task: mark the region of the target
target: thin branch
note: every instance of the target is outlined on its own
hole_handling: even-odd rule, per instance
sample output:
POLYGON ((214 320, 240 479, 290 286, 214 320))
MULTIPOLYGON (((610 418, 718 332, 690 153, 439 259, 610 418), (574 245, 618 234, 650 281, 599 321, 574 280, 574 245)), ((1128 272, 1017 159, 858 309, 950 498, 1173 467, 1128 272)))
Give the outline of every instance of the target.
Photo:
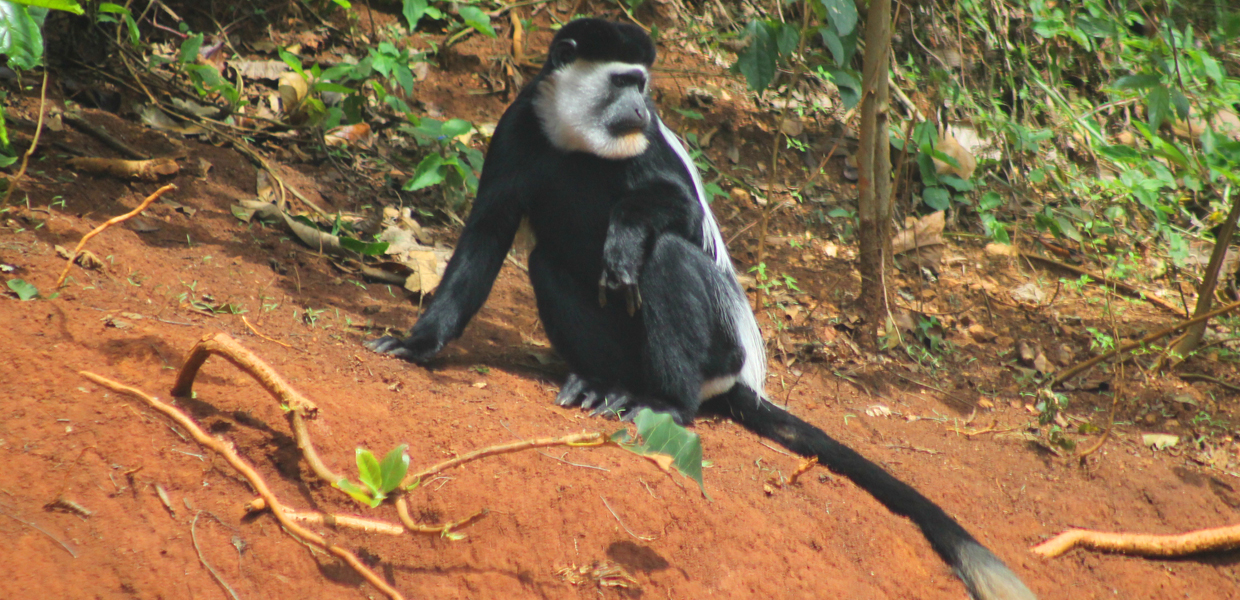
POLYGON ((1138 340, 1118 347, 1108 352, 1104 353, 1063 371, 1057 375, 1050 381, 1049 386, 1054 387, 1069 378, 1089 368, 1106 359, 1121 353, 1125 353, 1149 343, 1164 336, 1172 334, 1192 325, 1232 311, 1240 307, 1240 301, 1224 306, 1205 314, 1156 331, 1138 340))
POLYGON ((109 219, 86 234, 79 242, 70 256, 64 269, 54 285, 58 289, 62 287, 78 254, 89 240, 103 231, 112 226, 130 219, 138 215, 157 199, 167 192, 179 189, 175 184, 169 184, 160 188, 149 196, 136 208, 128 213, 109 219))
POLYGON ((196 524, 202 513, 200 510, 195 516, 191 524, 191 540, 200 562, 207 570, 221 587, 235 600, 241 600, 237 594, 224 580, 219 574, 206 560, 196 539, 196 524))
POLYGON ((7 189, 2 200, 0 200, 0 207, 7 206, 11 196, 25 172, 30 158, 37 148, 44 120, 45 107, 46 103, 46 92, 48 76, 48 72, 45 68, 41 89, 39 115, 36 126, 35 132, 30 145, 23 155, 20 167, 18 171, 9 181, 7 189))
POLYGON ((292 534, 340 558, 368 582, 393 600, 404 600, 402 595, 357 558, 352 552, 329 543, 321 536, 306 528, 287 516, 284 504, 280 502, 260 475, 236 453, 231 444, 208 435, 191 419, 176 409, 136 388, 131 387, 90 372, 79 371, 82 376, 102 386, 117 392, 131 395, 144 401, 152 408, 164 414, 187 430, 202 445, 218 453, 237 471, 241 474, 272 509, 272 514, 283 527, 292 534))
POLYGON ((527 449, 561 445, 574 446, 601 446, 608 442, 600 432, 585 432, 553 438, 541 438, 532 440, 515 442, 483 448, 440 463, 417 473, 407 475, 401 483, 401 487, 408 487, 416 482, 424 480, 429 476, 440 472, 481 458, 515 452, 527 449))

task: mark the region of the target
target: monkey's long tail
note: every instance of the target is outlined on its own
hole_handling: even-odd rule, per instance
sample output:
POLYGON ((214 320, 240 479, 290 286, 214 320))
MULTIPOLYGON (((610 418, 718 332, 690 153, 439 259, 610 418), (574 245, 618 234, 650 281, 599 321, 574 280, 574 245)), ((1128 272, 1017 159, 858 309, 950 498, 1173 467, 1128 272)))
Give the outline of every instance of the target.
POLYGON ((769 402, 759 400, 753 390, 739 383, 729 392, 716 398, 726 403, 726 407, 711 406, 705 407, 727 415, 761 436, 774 440, 793 452, 808 457, 817 457, 820 463, 832 471, 850 479, 893 512, 909 518, 919 527, 934 549, 953 569, 975 600, 1037 600, 1035 596, 1001 560, 978 542, 959 524, 928 498, 855 451, 831 438, 821 430, 769 402))

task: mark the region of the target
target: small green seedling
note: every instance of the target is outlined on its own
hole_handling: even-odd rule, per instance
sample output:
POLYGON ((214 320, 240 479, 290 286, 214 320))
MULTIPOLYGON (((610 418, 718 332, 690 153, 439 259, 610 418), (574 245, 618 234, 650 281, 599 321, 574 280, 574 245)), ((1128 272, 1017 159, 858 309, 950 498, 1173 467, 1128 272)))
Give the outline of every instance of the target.
POLYGON ((335 487, 347 493, 356 500, 373 508, 378 506, 395 490, 399 487, 407 472, 411 460, 406 452, 407 444, 402 444, 388 452, 380 462, 368 449, 356 448, 356 460, 359 471, 359 478, 365 488, 351 482, 345 477, 335 483, 335 487))
POLYGON ((39 296, 39 292, 35 286, 21 279, 14 278, 7 281, 7 286, 12 292, 16 294, 21 301, 26 301, 34 299, 39 296))

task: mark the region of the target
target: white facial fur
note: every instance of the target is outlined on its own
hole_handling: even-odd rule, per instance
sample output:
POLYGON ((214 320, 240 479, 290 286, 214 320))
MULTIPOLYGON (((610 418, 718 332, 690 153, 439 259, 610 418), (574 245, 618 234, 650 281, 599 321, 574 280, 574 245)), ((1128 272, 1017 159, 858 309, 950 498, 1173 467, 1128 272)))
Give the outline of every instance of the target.
POLYGON ((594 62, 578 60, 549 75, 543 80, 534 101, 534 108, 542 124, 544 132, 555 147, 566 152, 578 151, 590 153, 608 159, 624 159, 639 155, 647 149, 649 141, 644 132, 633 132, 617 137, 598 119, 600 104, 606 99, 601 95, 611 86, 611 74, 632 71, 639 68, 649 81, 649 74, 644 65, 615 62, 594 62))

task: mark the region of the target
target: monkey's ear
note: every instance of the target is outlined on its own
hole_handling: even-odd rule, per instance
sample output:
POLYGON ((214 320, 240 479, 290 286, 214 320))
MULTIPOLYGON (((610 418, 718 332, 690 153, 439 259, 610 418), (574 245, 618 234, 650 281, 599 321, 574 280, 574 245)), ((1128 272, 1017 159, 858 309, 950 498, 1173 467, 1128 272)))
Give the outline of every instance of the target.
POLYGON ((550 59, 554 67, 558 68, 573 62, 577 57, 577 44, 575 40, 569 39, 565 39, 555 44, 550 53, 550 59))

